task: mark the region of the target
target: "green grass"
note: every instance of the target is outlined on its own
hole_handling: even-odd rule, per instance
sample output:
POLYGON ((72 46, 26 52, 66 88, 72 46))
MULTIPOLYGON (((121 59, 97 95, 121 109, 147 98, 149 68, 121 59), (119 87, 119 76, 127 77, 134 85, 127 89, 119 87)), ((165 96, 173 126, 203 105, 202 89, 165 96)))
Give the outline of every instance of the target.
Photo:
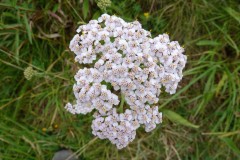
POLYGON ((153 36, 163 33, 168 32, 172 40, 177 40, 185 46, 188 61, 184 72, 184 76, 176 94, 172 96, 165 94, 161 95, 159 105, 164 114, 163 124, 158 126, 153 132, 147 133, 142 129, 138 130, 136 139, 125 149, 119 150, 107 140, 100 140, 91 135, 91 114, 85 115, 72 115, 63 108, 66 103, 75 99, 71 89, 74 82, 73 76, 80 66, 74 63, 74 54, 69 51, 68 46, 71 39, 75 33, 76 28, 81 24, 87 23, 91 19, 96 18, 103 13, 93 0, 74 1, 66 0, 61 1, 31 0, 24 1, 10 0, 2 0, 0 4, 0 93, 0 160, 25 159, 51 159, 55 151, 65 147, 74 151, 82 160, 101 159, 204 159, 210 160, 215 159, 240 159, 240 7, 237 0, 226 0, 222 1, 214 0, 175 0, 171 1, 165 0, 113 0, 111 6, 106 10, 110 14, 115 14, 128 21, 138 19, 146 30, 151 30, 153 36), (29 81, 24 78, 23 71, 27 66, 32 66, 39 74, 29 81), (145 11, 150 13, 149 18, 144 17, 145 11))

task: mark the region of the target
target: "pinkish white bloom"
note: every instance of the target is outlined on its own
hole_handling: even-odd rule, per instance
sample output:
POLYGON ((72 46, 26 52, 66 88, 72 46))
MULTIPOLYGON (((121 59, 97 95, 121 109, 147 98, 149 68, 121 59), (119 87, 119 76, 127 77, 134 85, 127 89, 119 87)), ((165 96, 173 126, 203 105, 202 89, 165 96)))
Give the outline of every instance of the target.
POLYGON ((143 29, 140 23, 136 21, 128 23, 116 16, 111 16, 107 14, 103 14, 98 20, 92 20, 87 24, 81 26, 77 29, 77 33, 70 42, 69 49, 76 54, 75 61, 86 66, 76 73, 75 78, 76 82, 73 87, 73 91, 77 102, 73 105, 69 103, 65 107, 71 114, 86 114, 94 110, 92 126, 92 133, 102 139, 108 139, 120 149, 126 147, 129 143, 133 141, 136 135, 136 130, 142 125, 147 133, 156 128, 156 125, 162 122, 162 113, 158 111, 156 104, 159 100, 159 96, 164 87, 165 91, 171 94, 175 94, 178 84, 182 78, 182 71, 185 66, 187 58, 183 53, 184 49, 179 45, 177 41, 170 41, 169 37, 166 33, 151 39, 151 33, 143 29), (129 108, 122 113, 118 113, 120 104, 119 95, 124 95, 125 102, 124 109, 128 104, 129 108))

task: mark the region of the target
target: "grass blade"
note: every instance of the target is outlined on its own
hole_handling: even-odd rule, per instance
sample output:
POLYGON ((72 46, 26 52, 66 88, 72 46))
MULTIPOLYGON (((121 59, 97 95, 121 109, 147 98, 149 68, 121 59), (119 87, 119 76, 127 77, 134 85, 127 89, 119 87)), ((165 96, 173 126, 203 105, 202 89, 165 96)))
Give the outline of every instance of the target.
POLYGON ((222 141, 226 143, 228 147, 238 155, 240 155, 240 150, 233 141, 229 138, 221 138, 222 141))
POLYGON ((167 109, 163 110, 163 115, 166 115, 167 118, 173 122, 179 123, 179 124, 187 126, 192 128, 196 128, 196 129, 200 127, 197 125, 195 125, 190 122, 184 118, 180 115, 175 112, 174 112, 170 110, 165 110, 167 109))
POLYGON ((228 7, 224 9, 226 10, 226 12, 237 21, 238 21, 239 24, 240 22, 240 13, 229 7, 228 7))
POLYGON ((24 19, 24 23, 27 31, 28 38, 30 43, 32 44, 32 33, 31 28, 28 22, 28 20, 26 14, 24 14, 23 19, 24 19))
POLYGON ((89 11, 89 0, 84 0, 83 3, 83 15, 84 19, 86 19, 89 11))

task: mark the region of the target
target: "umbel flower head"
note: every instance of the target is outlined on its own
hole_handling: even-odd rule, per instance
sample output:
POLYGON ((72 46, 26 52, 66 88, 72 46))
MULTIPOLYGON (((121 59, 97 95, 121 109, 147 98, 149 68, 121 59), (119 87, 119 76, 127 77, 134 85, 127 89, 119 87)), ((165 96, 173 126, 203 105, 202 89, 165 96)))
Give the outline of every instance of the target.
POLYGON ((36 73, 35 69, 34 71, 33 68, 30 66, 28 66, 24 71, 24 76, 27 80, 31 80, 32 78, 36 73))
POLYGON ((111 6, 111 0, 97 0, 97 6, 102 10, 106 10, 107 7, 111 6))
POLYGON ((79 70, 74 77, 76 81, 73 87, 73 91, 76 98, 76 103, 72 105, 68 103, 65 108, 73 114, 85 114, 94 111, 93 115, 95 119, 92 122, 92 133, 102 139, 108 139, 120 149, 126 147, 135 137, 136 131, 140 126, 144 127, 146 132, 152 131, 158 124, 162 122, 162 113, 159 113, 157 104, 159 100, 159 96, 163 88, 170 94, 174 94, 179 83, 182 78, 182 71, 185 66, 187 58, 183 53, 184 49, 179 45, 177 41, 170 41, 168 34, 163 34, 151 39, 151 33, 143 29, 140 23, 136 21, 129 23, 116 16, 111 16, 107 14, 103 14, 98 20, 91 20, 88 24, 80 26, 77 30, 77 34, 73 38, 70 43, 70 48, 76 55, 75 60, 80 64, 84 64, 88 67, 79 70), (124 106, 129 107, 122 113, 118 113, 119 107, 123 105, 123 99, 125 102, 124 106), (120 104, 120 97, 123 97, 120 104))

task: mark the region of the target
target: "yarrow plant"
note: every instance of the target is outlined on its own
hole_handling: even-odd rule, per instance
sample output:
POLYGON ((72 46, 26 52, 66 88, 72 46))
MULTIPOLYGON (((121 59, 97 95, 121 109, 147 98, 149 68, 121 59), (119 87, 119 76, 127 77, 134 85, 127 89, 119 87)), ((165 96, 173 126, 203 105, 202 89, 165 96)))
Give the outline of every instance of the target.
POLYGON ((92 125, 92 133, 101 139, 108 139, 120 149, 124 148, 135 139, 136 131, 141 125, 144 126, 146 132, 152 131, 158 124, 162 122, 162 113, 158 111, 157 105, 163 86, 167 93, 174 94, 179 83, 182 78, 182 71, 186 63, 187 57, 183 54, 184 50, 177 41, 170 41, 168 34, 163 34, 151 39, 151 33, 143 29, 140 23, 136 21, 129 23, 118 17, 113 15, 104 14, 97 20, 92 20, 87 24, 79 27, 76 34, 70 43, 70 49, 76 54, 75 61, 81 64, 84 64, 88 67, 81 69, 76 73, 75 78, 76 82, 73 87, 74 94, 76 98, 76 103, 72 105, 68 103, 65 108, 73 114, 86 114, 94 110, 92 125), (123 106, 129 108, 124 110, 123 106))

